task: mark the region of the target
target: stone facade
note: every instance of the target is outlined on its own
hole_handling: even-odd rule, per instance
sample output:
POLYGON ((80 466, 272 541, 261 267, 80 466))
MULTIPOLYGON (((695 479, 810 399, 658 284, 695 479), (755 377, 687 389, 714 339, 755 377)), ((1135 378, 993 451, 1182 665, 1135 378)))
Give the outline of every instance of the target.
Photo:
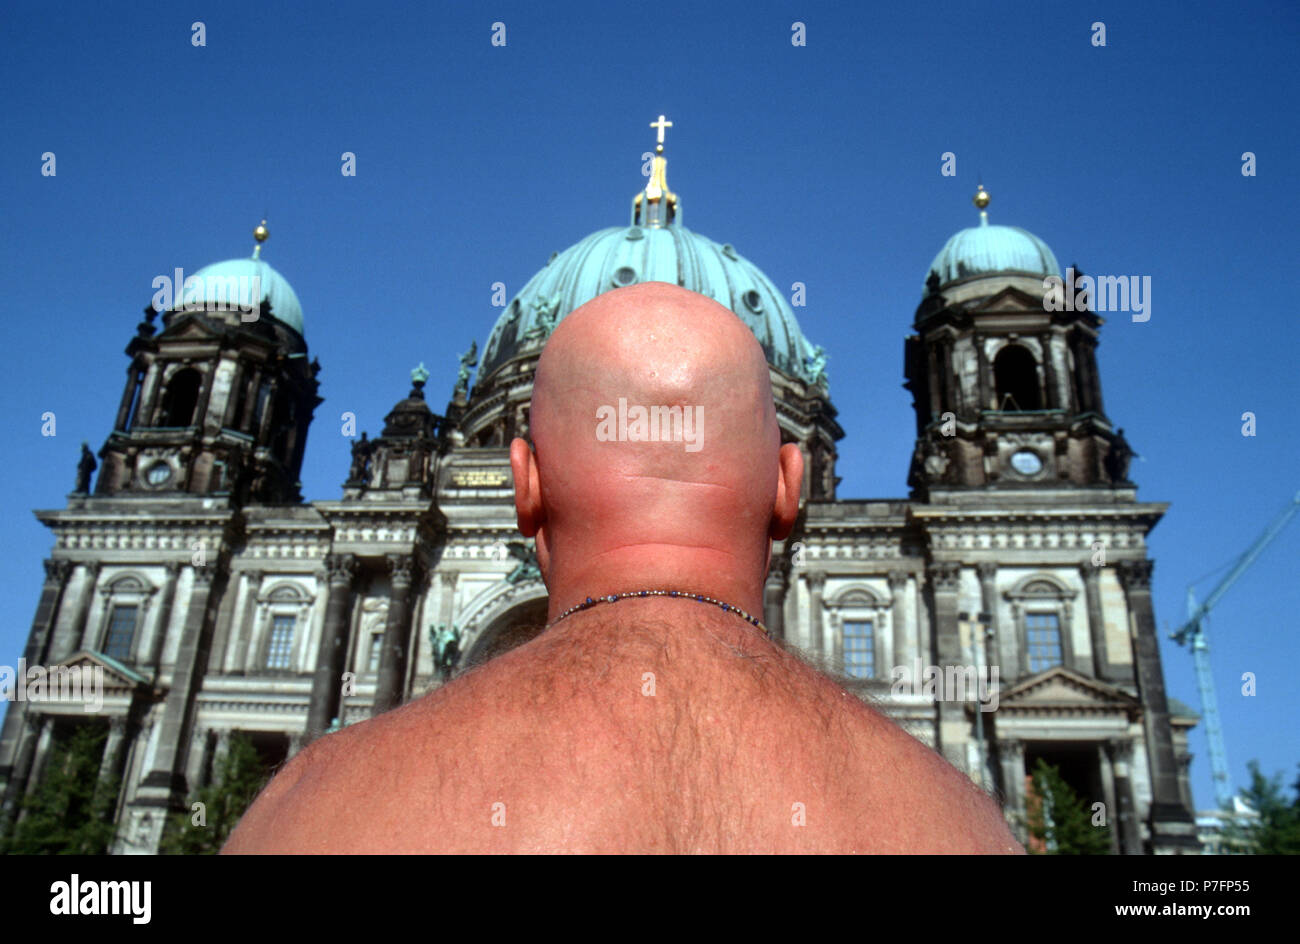
MULTIPOLYGON (((235 731, 250 734, 269 765, 281 762, 332 725, 351 724, 425 693, 460 671, 532 637, 545 617, 547 598, 528 547, 515 530, 507 443, 527 433, 532 374, 542 342, 526 344, 471 388, 461 382, 441 415, 426 407, 421 374, 376 439, 359 439, 340 500, 302 502, 296 493, 319 366, 306 364, 306 344, 266 307, 254 326, 206 313, 167 313, 156 337, 149 316, 129 348, 128 382, 94 493, 73 493, 64 509, 36 513, 55 536, 25 655, 30 664, 100 666, 106 677, 104 708, 92 721, 110 726, 104 770, 122 773, 117 853, 156 852, 165 816, 210 776, 235 731), (185 370, 184 390, 168 387, 185 370)), ((1104 802, 1117 853, 1196 851, 1185 735, 1195 720, 1165 697, 1152 609, 1146 539, 1167 506, 1139 501, 1127 474, 1128 445, 1104 416, 1094 353, 1101 319, 1089 312, 1045 313, 1022 279, 977 280, 926 295, 906 343, 906 378, 916 400, 918 435, 906 500, 838 500, 834 442, 843 436, 824 384, 771 368, 783 436, 803 449, 808 470, 803 513, 791 538, 776 547, 764 599, 767 625, 997 796, 1023 838, 1028 771, 1039 757, 1057 764, 1089 802, 1104 802), (931 666, 985 675, 997 710, 916 684, 931 666)), ((6 815, 35 784, 58 731, 86 719, 80 705, 12 704, 0 735, 0 778, 6 815)))

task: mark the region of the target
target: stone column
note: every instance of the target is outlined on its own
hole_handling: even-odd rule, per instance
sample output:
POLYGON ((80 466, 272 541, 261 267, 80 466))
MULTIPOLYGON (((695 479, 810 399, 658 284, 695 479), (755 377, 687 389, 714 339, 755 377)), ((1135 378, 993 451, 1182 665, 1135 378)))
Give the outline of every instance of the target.
MULTIPOLYGON (((937 668, 946 674, 946 665, 960 666, 964 664, 958 625, 958 595, 961 564, 954 562, 931 562, 927 574, 934 601, 933 620, 933 634, 937 668)), ((944 696, 938 703, 938 743, 944 758, 960 770, 967 770, 966 746, 970 730, 962 704, 944 696)))
MULTIPOLYGON (((73 563, 64 559, 46 559, 44 563, 45 579, 23 656, 28 665, 44 664, 51 642, 51 636, 73 563)), ((21 724, 25 711, 16 702, 8 707, 0 734, 0 785, 4 784, 11 774, 21 735, 21 724)), ((15 677, 13 685, 21 684, 22 680, 15 677)))
POLYGON ((262 375, 260 366, 254 368, 249 378, 245 381, 247 385, 243 409, 241 414, 237 419, 238 424, 236 428, 238 432, 246 432, 251 424, 256 406, 262 375))
POLYGON ((206 759, 209 736, 209 729, 196 724, 190 736, 185 767, 185 773, 187 785, 190 790, 202 786, 204 763, 206 759))
POLYGON ((278 378, 272 378, 269 383, 268 396, 265 403, 263 414, 258 419, 258 427, 254 437, 256 442, 259 446, 268 445, 268 440, 272 419, 275 413, 279 383, 278 378))
POLYGON ((331 554, 326 560, 329 593, 324 625, 322 629, 313 680, 306 731, 308 741, 321 736, 328 727, 332 719, 339 714, 342 679, 346 657, 350 622, 350 599, 357 568, 356 557, 351 554, 331 554))
POLYGON ((35 741, 34 755, 24 789, 25 795, 30 795, 42 778, 52 745, 54 721, 52 717, 47 715, 41 715, 40 720, 39 734, 35 741))
POLYGON ((810 646, 810 650, 820 654, 824 652, 823 606, 822 593, 826 577, 826 573, 819 571, 813 571, 805 575, 805 580, 808 586, 811 598, 809 618, 810 646))
POLYGON ((136 804, 142 806, 167 807, 183 800, 187 789, 183 769, 187 745, 186 738, 192 722, 195 699, 202 684, 211 638, 215 602, 221 595, 213 593, 214 578, 219 579, 216 566, 192 567, 194 580, 182 636, 171 678, 171 684, 164 706, 152 770, 142 783, 136 804))
POLYGON ((1002 809, 1012 825, 1013 832, 1022 844, 1028 840, 1024 783, 1026 774, 1025 765, 1025 746, 1023 741, 1013 738, 1006 738, 997 740, 997 750, 1000 763, 1002 798, 1002 809))
POLYGON ((263 571, 255 570, 243 571, 244 593, 242 601, 236 604, 239 609, 234 618, 233 639, 224 659, 224 671, 228 674, 246 674, 246 651, 256 615, 257 596, 264 576, 263 571))
POLYGON ((1144 560, 1120 561, 1117 566, 1122 580, 1135 632, 1135 653, 1152 790, 1152 801, 1148 818, 1151 826, 1153 848, 1164 852, 1197 845, 1193 815, 1183 803, 1178 783, 1178 769, 1173 746, 1172 735, 1150 590, 1153 561, 1144 560))
POLYGON ((214 777, 221 777, 221 769, 229 752, 231 733, 231 729, 219 729, 216 733, 216 740, 213 751, 212 769, 214 777))
POLYGON ((1132 741, 1128 738, 1110 740, 1105 744, 1113 772, 1116 809, 1115 819, 1118 825, 1120 853, 1127 855, 1141 855, 1143 851, 1132 790, 1130 768, 1132 741))
POLYGON ((1121 854, 1120 829, 1114 772, 1110 757, 1110 750, 1105 742, 1097 742, 1096 750, 1101 777, 1106 818, 1111 844, 1111 854, 1121 854))
POLYGON ((73 601, 64 599, 63 603, 71 603, 71 618, 61 628, 56 624, 45 657, 51 663, 61 662, 75 653, 82 644, 85 633, 88 615, 94 599, 97 580, 101 565, 98 561, 76 562, 74 566, 81 568, 82 574, 79 593, 73 601))
POLYGON ((783 613, 787 582, 786 565, 774 558, 764 585, 764 607, 763 620, 772 638, 779 640, 784 639, 784 624, 783 613))
MULTIPOLYGON (((979 643, 983 648, 983 669, 989 672, 990 683, 992 681, 991 666, 997 666, 1000 681, 1007 680, 1008 673, 1002 664, 1003 654, 1002 635, 999 625, 996 586, 997 564, 993 562, 981 562, 976 565, 981 591, 981 611, 987 618, 987 631, 979 638, 979 643)), ((977 619, 974 632, 979 632, 977 619)))
POLYGON ((9 715, 21 718, 15 738, 18 743, 10 774, 5 784, 2 812, 5 826, 15 818, 19 798, 25 793, 32 770, 37 746, 44 729, 46 716, 32 710, 27 706, 21 711, 16 703, 9 710, 9 715))
POLYGON ((1060 395, 1053 356, 1051 331, 1044 331, 1038 335, 1042 354, 1042 365, 1044 377, 1044 387, 1042 403, 1044 409, 1061 409, 1060 395))
POLYGON ((1086 561, 1080 568, 1084 582, 1086 603, 1089 625, 1089 632, 1093 654, 1093 674, 1098 679, 1126 681, 1115 672, 1109 660, 1100 590, 1100 568, 1086 561))
POLYGON ((389 554, 387 560, 391 576, 391 591, 372 717, 401 703, 404 695, 402 691, 407 650, 410 619, 410 600, 414 567, 411 555, 389 554))
POLYGON ((120 401, 114 429, 125 432, 130 407, 136 390, 140 382, 140 378, 135 364, 133 361, 127 368, 127 381, 125 385, 123 395, 120 401))
POLYGON ((913 643, 914 635, 907 621, 905 607, 910 575, 906 571, 894 570, 889 572, 887 577, 891 595, 891 616, 893 640, 893 662, 895 667, 902 666, 911 674, 914 659, 917 654, 913 643))
POLYGON ((121 770, 121 763, 125 753, 123 749, 126 726, 126 719, 121 716, 116 716, 109 719, 109 730, 102 757, 98 779, 103 782, 119 774, 121 770))
POLYGON ((75 565, 66 559, 46 559, 44 563, 45 577, 24 656, 29 664, 44 664, 49 655, 52 634, 68 580, 75 565))
POLYGON ((978 406, 976 412, 989 409, 989 403, 992 398, 990 389, 991 373, 986 357, 984 336, 975 333, 972 338, 977 369, 976 394, 978 398, 978 406))
POLYGON ((152 668, 155 680, 160 673, 162 657, 169 628, 181 564, 177 561, 165 561, 166 577, 156 625, 156 629, 149 655, 149 664, 152 668))

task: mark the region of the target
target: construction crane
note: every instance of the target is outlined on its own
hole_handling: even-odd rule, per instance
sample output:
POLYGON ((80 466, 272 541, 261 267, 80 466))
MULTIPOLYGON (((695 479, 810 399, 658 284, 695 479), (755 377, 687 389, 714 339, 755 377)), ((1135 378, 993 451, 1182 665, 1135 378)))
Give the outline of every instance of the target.
POLYGON ((1283 529, 1300 508, 1300 492, 1238 560, 1203 603, 1197 606, 1193 587, 1189 585, 1187 593, 1187 622, 1169 637, 1181 645, 1190 644, 1194 663, 1209 750, 1214 790, 1217 803, 1221 809, 1231 808, 1232 795, 1226 755, 1210 663, 1208 642, 1204 625, 1208 614, 1242 573, 1255 561, 1263 550, 1283 529))

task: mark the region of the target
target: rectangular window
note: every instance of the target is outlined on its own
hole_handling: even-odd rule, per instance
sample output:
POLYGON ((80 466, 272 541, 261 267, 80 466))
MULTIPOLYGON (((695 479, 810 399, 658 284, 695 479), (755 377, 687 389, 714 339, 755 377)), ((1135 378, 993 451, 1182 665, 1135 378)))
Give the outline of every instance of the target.
POLYGON ((104 651, 106 655, 119 661, 130 661, 139 608, 135 605, 114 605, 111 612, 107 633, 104 644, 104 651))
POLYGON ((275 615, 273 619, 270 639, 267 650, 266 669, 290 669, 291 654, 295 621, 295 617, 288 615, 275 615))
POLYGON ((843 627, 845 672, 849 678, 864 679, 874 677, 874 640, 873 623, 869 621, 845 621, 843 627))
POLYGON ((384 634, 382 632, 370 634, 370 644, 368 656, 368 672, 373 673, 377 672, 379 669, 381 658, 384 634))
POLYGON ((1060 625, 1059 616, 1054 613, 1029 613, 1026 617, 1029 668, 1030 672, 1039 672, 1062 663, 1060 625))

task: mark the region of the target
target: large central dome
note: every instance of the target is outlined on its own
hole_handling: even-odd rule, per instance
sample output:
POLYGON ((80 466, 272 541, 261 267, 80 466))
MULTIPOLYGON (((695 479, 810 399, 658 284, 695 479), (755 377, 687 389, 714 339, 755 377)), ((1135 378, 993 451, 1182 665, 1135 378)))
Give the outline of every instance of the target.
POLYGON ((668 189, 662 130, 672 124, 659 117, 659 141, 644 190, 634 197, 630 225, 598 230, 561 253, 553 254, 547 265, 528 282, 496 322, 485 348, 479 374, 484 379, 517 356, 536 355, 561 319, 602 293, 641 282, 658 281, 676 285, 711 298, 735 313, 753 333, 764 349, 769 364, 794 380, 825 386, 825 353, 805 340, 790 305, 762 271, 738 254, 730 244, 721 245, 682 226, 678 196, 668 189))
POLYGON ((763 272, 728 245, 720 245, 675 223, 662 226, 633 225, 599 230, 554 257, 525 286, 497 321, 487 343, 480 372, 484 377, 515 356, 539 348, 556 324, 572 311, 604 292, 640 282, 657 281, 678 285, 711 298, 733 311, 749 327, 761 344, 771 365, 791 376, 812 383, 815 379, 814 350, 803 336, 790 305, 763 272))
POLYGON ((782 442, 798 444, 805 460, 804 497, 829 500, 835 497, 835 443, 844 436, 828 391, 825 351, 805 340, 791 306, 776 285, 729 244, 720 244, 683 227, 678 196, 668 189, 662 130, 673 125, 662 116, 650 126, 659 130, 659 140, 644 189, 634 197, 629 225, 598 230, 557 254, 524 285, 497 320, 478 360, 478 374, 471 390, 468 379, 478 351, 475 346, 461 358, 461 371, 447 415, 453 443, 495 451, 496 461, 503 462, 513 438, 529 438, 532 385, 539 356, 555 327, 571 312, 604 293, 642 282, 663 282, 701 294, 730 309, 754 335, 766 353, 782 442))

